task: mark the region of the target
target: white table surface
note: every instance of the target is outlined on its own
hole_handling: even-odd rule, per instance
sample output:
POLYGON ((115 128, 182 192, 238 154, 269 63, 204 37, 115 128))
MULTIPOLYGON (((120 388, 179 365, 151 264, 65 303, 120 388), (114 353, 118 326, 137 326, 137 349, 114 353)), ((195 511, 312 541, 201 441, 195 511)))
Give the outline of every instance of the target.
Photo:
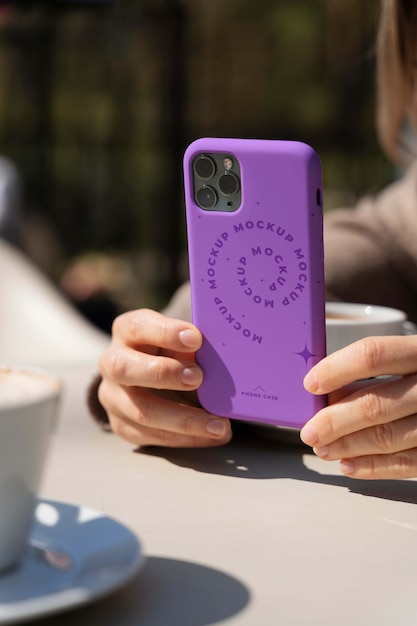
POLYGON ((94 365, 57 367, 67 384, 58 429, 54 439, 40 496, 97 509, 125 524, 137 534, 144 548, 147 560, 140 574, 126 587, 104 599, 74 611, 41 619, 38 623, 47 625, 188 626, 219 624, 246 626, 306 625, 335 626, 415 626, 417 622, 417 486, 415 480, 366 482, 348 479, 339 472, 337 463, 325 463, 300 446, 286 444, 263 432, 244 435, 225 447, 206 450, 173 450, 157 449, 139 452, 112 434, 102 433, 89 418, 85 404, 85 388, 95 369, 94 365))

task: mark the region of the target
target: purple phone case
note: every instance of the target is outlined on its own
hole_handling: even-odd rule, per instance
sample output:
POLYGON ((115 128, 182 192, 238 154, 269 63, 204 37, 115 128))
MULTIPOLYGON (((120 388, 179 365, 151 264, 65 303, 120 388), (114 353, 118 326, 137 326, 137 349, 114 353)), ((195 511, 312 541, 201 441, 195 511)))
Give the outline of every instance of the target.
POLYGON ((300 428, 325 404, 325 398, 308 393, 303 386, 303 379, 309 369, 325 355, 325 315, 321 191, 322 185, 320 159, 312 148, 302 142, 206 138, 195 141, 187 149, 184 159, 185 188, 193 320, 203 335, 203 345, 195 356, 203 371, 204 378, 198 394, 202 406, 216 415, 289 427, 300 428), (239 160, 242 201, 236 212, 224 212, 201 209, 194 200, 192 162, 197 153, 227 153, 239 160))

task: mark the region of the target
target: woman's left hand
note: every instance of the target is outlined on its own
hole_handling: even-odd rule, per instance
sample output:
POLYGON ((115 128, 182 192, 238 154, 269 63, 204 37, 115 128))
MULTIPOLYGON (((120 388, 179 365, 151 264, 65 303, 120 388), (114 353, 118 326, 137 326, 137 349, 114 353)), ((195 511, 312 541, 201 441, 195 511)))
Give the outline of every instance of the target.
POLYGON ((312 368, 304 380, 305 388, 313 394, 328 394, 329 401, 328 406, 318 412, 301 430, 301 439, 308 445, 312 446, 315 454, 326 460, 340 460, 341 471, 352 478, 369 479, 403 479, 417 476, 417 336, 368 337, 346 347, 326 357, 312 368))

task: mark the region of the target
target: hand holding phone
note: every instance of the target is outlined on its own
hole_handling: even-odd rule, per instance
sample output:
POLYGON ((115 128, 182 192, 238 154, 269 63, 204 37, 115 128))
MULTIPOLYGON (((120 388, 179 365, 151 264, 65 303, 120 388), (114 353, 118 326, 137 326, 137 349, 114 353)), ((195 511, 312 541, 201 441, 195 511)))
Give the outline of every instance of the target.
POLYGON ((184 173, 193 321, 203 334, 203 344, 196 356, 204 377, 198 393, 201 404, 210 412, 226 417, 300 428, 325 404, 324 398, 311 395, 303 388, 303 380, 310 367, 325 356, 325 309, 322 229, 322 185, 320 160, 312 148, 301 142, 210 138, 197 140, 188 147, 184 159, 184 173))

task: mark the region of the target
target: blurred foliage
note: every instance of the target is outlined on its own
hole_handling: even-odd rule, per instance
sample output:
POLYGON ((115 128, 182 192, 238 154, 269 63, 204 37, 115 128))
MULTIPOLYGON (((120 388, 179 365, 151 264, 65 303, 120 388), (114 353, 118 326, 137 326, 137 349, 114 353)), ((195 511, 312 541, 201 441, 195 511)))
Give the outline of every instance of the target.
POLYGON ((296 139, 312 144, 321 156, 323 164, 326 208, 354 203, 359 194, 375 192, 393 177, 393 171, 377 144, 374 121, 374 43, 379 6, 378 0, 227 0, 119 0, 114 6, 85 8, 21 2, 16 12, 0 23, 0 152, 16 161, 24 176, 26 214, 34 211, 43 216, 54 231, 62 253, 60 264, 50 268, 53 275, 78 256, 93 250, 128 256, 136 283, 120 306, 160 305, 185 274, 183 258, 186 247, 182 197, 181 164, 183 150, 192 139, 201 136, 230 136, 296 139))

